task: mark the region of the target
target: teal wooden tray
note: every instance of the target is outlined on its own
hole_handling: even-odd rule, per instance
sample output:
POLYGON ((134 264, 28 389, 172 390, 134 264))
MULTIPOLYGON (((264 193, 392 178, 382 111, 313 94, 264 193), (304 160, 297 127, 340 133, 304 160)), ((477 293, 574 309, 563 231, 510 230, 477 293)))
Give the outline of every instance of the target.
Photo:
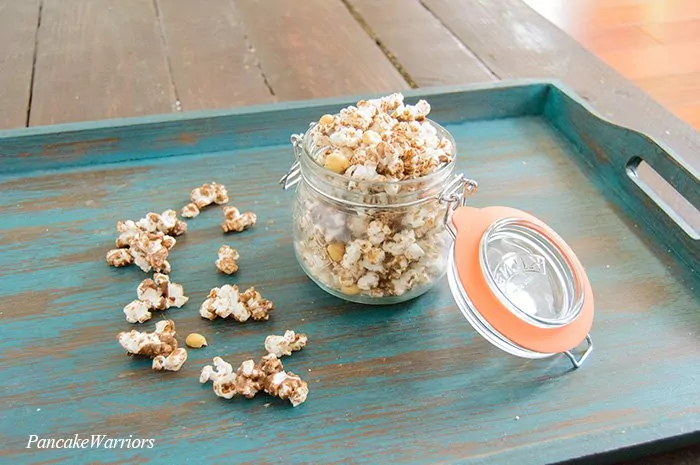
MULTIPOLYGON (((572 371, 566 357, 527 362, 498 351, 477 334, 458 311, 445 280, 422 298, 400 305, 378 309, 347 303, 325 294, 304 276, 293 254, 291 233, 291 195, 276 184, 293 159, 289 137, 320 115, 354 102, 356 98, 290 103, 234 110, 27 129, 0 133, 0 385, 2 456, 7 463, 471 463, 552 463, 581 457, 597 463, 685 444, 700 437, 700 256, 697 234, 634 177, 635 168, 642 159, 695 205, 700 205, 698 175, 664 147, 645 136, 604 121, 581 100, 555 82, 512 82, 493 85, 406 92, 408 99, 428 98, 435 118, 456 136, 460 170, 480 183, 479 193, 470 200, 474 206, 505 205, 529 211, 551 225, 576 251, 592 281, 596 302, 593 355, 581 369, 572 371), (127 357, 115 339, 118 332, 133 329, 121 313, 145 274, 136 268, 108 268, 103 257, 116 238, 115 221, 184 205, 192 188, 210 180, 226 184, 234 206, 258 213, 258 225, 236 236, 222 236, 220 209, 209 209, 193 221, 171 254, 173 280, 184 285, 191 303, 163 314, 175 320, 180 337, 194 331, 205 334, 211 345, 201 350, 189 350, 189 361, 179 373, 154 373, 147 361, 127 357), (262 355, 264 337, 287 329, 308 333, 309 347, 284 360, 286 368, 302 375, 311 387, 307 402, 296 408, 268 396, 227 401, 214 396, 210 385, 198 384, 199 369, 218 355, 235 364, 262 355), (257 288, 277 305, 269 322, 242 324, 201 319, 197 309, 211 288, 228 282, 257 288), (36 449, 28 440, 72 437, 153 438, 153 448, 36 449), (241 250, 240 271, 231 278, 217 273, 212 261, 223 242, 241 250)), ((152 331, 153 320, 137 328, 152 331)))

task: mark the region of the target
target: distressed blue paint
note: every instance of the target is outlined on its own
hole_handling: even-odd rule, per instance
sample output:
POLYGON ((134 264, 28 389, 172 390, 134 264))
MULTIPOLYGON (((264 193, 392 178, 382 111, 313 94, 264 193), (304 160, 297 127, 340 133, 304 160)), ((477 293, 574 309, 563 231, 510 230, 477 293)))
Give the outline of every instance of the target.
POLYGON ((460 152, 459 168, 481 183, 475 206, 500 204, 528 210, 551 224, 573 246, 586 267, 596 295, 595 353, 583 369, 570 373, 565 359, 525 362, 497 351, 473 332, 454 305, 445 281, 421 298, 402 305, 379 309, 344 303, 318 290, 301 272, 291 248, 290 196, 275 184, 291 160, 288 134, 301 131, 314 116, 347 103, 345 99, 184 116, 24 130, 2 134, 0 147, 0 275, 1 305, 0 372, 4 460, 19 464, 53 460, 57 463, 121 462, 210 463, 398 462, 523 463, 554 462, 699 431, 700 279, 692 269, 698 249, 621 175, 615 152, 653 153, 655 166, 685 192, 698 187, 689 173, 673 174, 678 161, 647 139, 603 122, 561 90, 548 84, 520 84, 513 86, 426 92, 437 118, 455 135, 460 152), (147 362, 126 358, 115 339, 117 332, 134 328, 123 320, 122 307, 135 297, 135 286, 145 275, 136 268, 111 269, 102 261, 113 241, 116 221, 183 205, 192 186, 211 180, 227 184, 234 206, 258 213, 257 227, 236 236, 220 234, 221 210, 211 209, 189 222, 190 229, 172 252, 173 280, 182 283, 192 300, 185 308, 168 310, 182 337, 193 330, 206 335, 211 346, 189 353, 189 360, 180 373, 152 373, 147 362), (310 383, 309 401, 296 409, 266 397, 223 401, 197 382, 198 370, 216 354, 234 363, 262 354, 264 336, 291 328, 309 333, 310 345, 284 362, 310 383), (196 310, 210 288, 228 282, 255 286, 278 305, 270 322, 242 324, 202 321, 196 310), (77 433, 156 438, 156 448, 148 450, 24 450, 28 434, 59 437, 77 433), (213 264, 218 247, 227 242, 241 250, 241 271, 232 278, 217 274, 213 264), (77 154, 64 147, 54 160, 45 158, 41 148, 56 141, 104 140, 116 134, 119 139, 77 154), (607 147, 612 163, 598 163, 587 141, 607 147), (182 132, 197 136, 194 146, 177 141, 182 132))

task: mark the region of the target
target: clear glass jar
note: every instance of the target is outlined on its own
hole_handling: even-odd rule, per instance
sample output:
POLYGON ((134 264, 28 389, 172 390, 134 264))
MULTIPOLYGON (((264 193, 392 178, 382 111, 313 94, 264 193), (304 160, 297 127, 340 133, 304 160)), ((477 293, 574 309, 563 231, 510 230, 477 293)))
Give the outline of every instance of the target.
POLYGON ((450 133, 435 122, 428 120, 435 128, 439 137, 446 137, 453 145, 452 161, 426 176, 414 179, 394 182, 358 181, 328 170, 315 161, 315 153, 324 147, 315 147, 309 133, 292 136, 297 161, 283 180, 288 188, 299 181, 293 208, 294 248, 298 261, 307 275, 324 290, 342 299, 367 304, 389 304, 401 302, 417 297, 429 290, 446 272, 452 239, 445 223, 448 208, 452 205, 453 193, 466 182, 462 176, 454 176, 456 145, 450 133))

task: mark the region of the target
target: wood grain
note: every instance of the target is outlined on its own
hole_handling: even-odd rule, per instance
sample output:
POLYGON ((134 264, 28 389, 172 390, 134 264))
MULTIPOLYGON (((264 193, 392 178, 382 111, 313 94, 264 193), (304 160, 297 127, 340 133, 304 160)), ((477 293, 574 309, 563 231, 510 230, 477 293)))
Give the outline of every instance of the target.
POLYGON ((670 22, 658 22, 640 25, 639 28, 657 41, 663 44, 670 44, 682 42, 696 42, 700 41, 700 18, 694 20, 690 20, 670 22))
POLYGON ((687 124, 677 119, 666 109, 586 50, 573 39, 519 0, 506 0, 497 3, 456 0, 422 0, 459 39, 470 45, 473 52, 502 78, 527 77, 550 77, 562 80, 576 91, 606 117, 617 123, 640 131, 668 144, 697 171, 700 171, 700 134, 687 124))
POLYGON ((631 50, 609 52, 598 54, 607 62, 614 63, 615 69, 630 79, 640 79, 652 77, 696 73, 700 72, 700 38, 693 42, 676 43, 669 45, 657 45, 631 50))
POLYGON ((199 0, 157 0, 166 42, 166 48, 170 63, 173 80, 183 111, 200 109, 221 108, 270 102, 273 98, 262 76, 257 57, 247 42, 243 25, 232 0, 207 0, 205 8, 199 0))
POLYGON ((392 92, 410 87, 376 44, 371 40, 339 0, 310 0, 302 2, 291 2, 283 0, 235 0, 246 26, 249 39, 259 57, 262 69, 276 96, 282 100, 288 100, 354 94, 365 92, 392 92))
POLYGON ((638 85, 653 96, 657 100, 661 103, 671 108, 691 104, 700 104, 700 72, 695 73, 668 75, 639 79, 635 80, 638 85))
POLYGON ((568 31, 583 30, 593 28, 597 29, 639 25, 657 22, 670 22, 700 19, 700 4, 695 0, 522 0, 526 3, 541 11, 543 15, 553 22, 560 25, 568 31))
POLYGON ((30 125, 40 125, 171 112, 176 104, 155 12, 152 2, 139 0, 45 0, 38 38, 38 49, 30 121, 30 125))
POLYGON ((0 0, 0 128, 14 128, 26 126, 30 96, 36 33, 40 9, 40 0, 28 0, 24 1, 8 0, 0 0))
MULTIPOLYGON (((455 136, 460 153, 457 169, 480 181, 480 192, 470 200, 473 206, 506 205, 526 210, 545 220, 573 247, 585 267, 596 295, 595 352, 583 368, 572 373, 565 357, 525 362, 494 349, 471 329, 457 308, 445 280, 422 298, 382 309, 346 303, 326 294, 305 278, 296 260, 290 238, 293 193, 281 194, 277 181, 293 158, 287 137, 315 114, 346 105, 347 100, 277 105, 225 115, 174 119, 138 126, 63 128, 61 136, 90 147, 82 166, 4 174, 9 159, 41 160, 49 128, 32 129, 0 137, 0 173, 0 318, 5 337, 0 339, 0 395, 3 459, 19 464, 43 462, 79 464, 119 462, 235 463, 497 463, 542 464, 577 458, 600 465, 612 450, 629 457, 641 454, 644 443, 697 432, 700 424, 698 347, 700 275, 678 257, 699 252, 679 249, 679 231, 647 198, 643 201, 617 162, 637 153, 668 172, 673 170, 674 159, 641 135, 602 122, 576 100, 550 86, 496 86, 463 91, 407 91, 411 99, 425 97, 433 104, 435 117, 455 136), (116 332, 133 329, 152 330, 154 321, 137 326, 126 323, 120 308, 134 298, 137 284, 147 275, 135 268, 109 269, 101 253, 112 246, 116 221, 184 205, 191 187, 206 181, 224 182, 238 207, 258 213, 258 225, 238 235, 222 237, 220 209, 208 210, 192 221, 172 252, 172 280, 183 284, 191 302, 181 309, 171 309, 155 318, 174 318, 180 339, 192 331, 207 336, 209 347, 189 351, 188 361, 179 373, 154 373, 148 361, 128 358, 115 340, 116 332), (217 355, 235 363, 262 355, 264 337, 290 328, 307 333, 311 341, 303 351, 284 359, 284 365, 310 382, 309 399, 297 409, 271 398, 221 400, 196 381, 201 367, 217 355), (269 322, 204 321, 196 310, 211 288, 225 283, 254 286, 277 304, 269 322), (103 434, 116 438, 155 438, 154 448, 109 450, 26 449, 29 434, 45 437, 103 434), (223 241, 241 250, 240 271, 233 278, 219 274, 211 261, 223 241), (178 157, 167 157, 174 149, 162 141, 184 135, 200 145, 184 145, 178 157), (131 147, 113 141, 138 141, 143 151, 124 159, 131 147)), ((680 170, 675 175, 700 194, 696 183, 680 170)))
MULTIPOLYGON (((603 29, 586 29, 575 33, 574 37, 589 50, 597 54, 609 52, 618 52, 648 47, 658 45, 658 42, 637 27, 619 27, 621 28, 603 29)), ((610 63, 614 68, 614 63, 610 63)))
POLYGON ((371 32, 396 59, 411 78, 419 86, 427 86, 457 84, 487 81, 497 79, 473 54, 467 47, 458 40, 417 0, 346 0, 350 7, 368 27, 371 32))

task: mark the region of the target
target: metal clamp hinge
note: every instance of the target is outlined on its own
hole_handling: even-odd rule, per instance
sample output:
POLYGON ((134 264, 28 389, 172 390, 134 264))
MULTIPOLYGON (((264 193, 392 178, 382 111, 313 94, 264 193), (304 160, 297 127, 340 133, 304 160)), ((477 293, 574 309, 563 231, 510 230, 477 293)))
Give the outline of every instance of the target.
POLYGON ((285 175, 281 178, 279 182, 283 187, 286 190, 294 186, 301 180, 300 153, 303 141, 303 134, 293 134, 290 138, 294 151, 295 160, 285 175))
POLYGON ((437 199, 442 203, 446 203, 447 207, 444 218, 444 223, 448 231, 454 240, 457 233, 451 221, 452 214, 458 207, 466 205, 467 199, 477 191, 478 183, 474 180, 466 178, 463 174, 458 174, 451 179, 437 199))
POLYGON ((576 369, 580 368, 585 362, 588 358, 592 352, 593 348, 592 338, 588 333, 585 339, 588 345, 585 351, 580 355, 578 359, 576 357, 571 351, 567 351, 563 352, 569 359, 573 365, 575 370, 576 369))

